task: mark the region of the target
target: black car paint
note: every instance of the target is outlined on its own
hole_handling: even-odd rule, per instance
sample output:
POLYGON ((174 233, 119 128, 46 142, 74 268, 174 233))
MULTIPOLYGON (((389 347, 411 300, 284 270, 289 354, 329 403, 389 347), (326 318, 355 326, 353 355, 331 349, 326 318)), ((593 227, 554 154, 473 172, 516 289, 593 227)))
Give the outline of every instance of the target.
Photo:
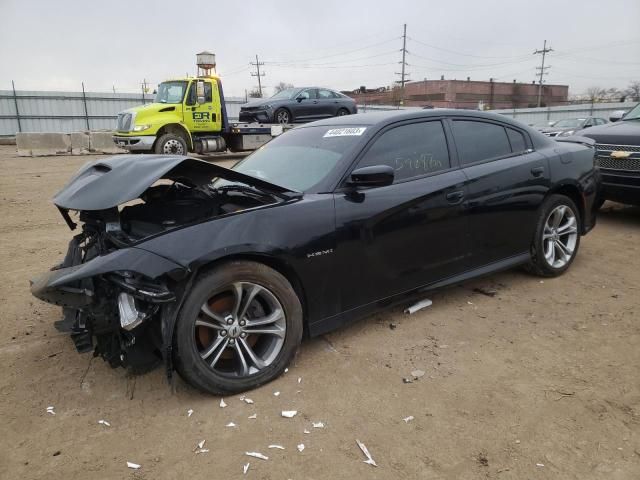
POLYGON ((602 178, 602 198, 632 205, 640 205, 640 120, 623 120, 614 123, 588 128, 576 133, 578 135, 593 139, 596 143, 597 159, 602 178), (622 159, 617 159, 610 154, 616 151, 629 152, 629 157, 622 159))
MULTIPOLYGON (((555 191, 570 195, 581 209, 583 235, 595 225, 593 210, 599 179, 593 164, 593 149, 582 145, 558 143, 521 124, 501 116, 486 113, 437 110, 395 114, 375 113, 331 119, 300 127, 329 126, 367 126, 359 142, 327 178, 311 190, 271 204, 221 216, 156 235, 121 250, 89 261, 66 275, 67 282, 94 277, 112 270, 129 270, 153 279, 166 278, 178 300, 161 311, 165 359, 170 363, 171 335, 180 305, 199 272, 220 262, 242 258, 263 262, 286 275, 302 302, 307 332, 312 336, 321 334, 364 315, 420 295, 426 291, 527 262, 536 215, 544 197, 555 191), (529 149, 524 155, 512 155, 461 167, 449 126, 446 130, 452 164, 451 169, 378 188, 356 189, 348 185, 349 174, 370 144, 388 127, 423 120, 440 120, 446 125, 454 118, 473 118, 512 127, 524 133, 529 149)), ((61 289, 66 273, 55 273, 55 280, 38 282, 33 294, 47 301, 61 289)), ((213 175, 225 178, 242 174, 217 167, 213 175)), ((193 166, 197 160, 169 156, 169 164, 184 162, 193 166)), ((123 163, 140 161, 139 155, 118 160, 123 163)), ((273 190, 273 184, 262 185, 273 190)), ((64 191, 56 198, 65 198, 64 191)))
MULTIPOLYGON (((357 113, 357 108, 354 100, 338 92, 334 92, 341 98, 321 99, 323 98, 296 99, 300 92, 308 90, 320 90, 316 87, 306 87, 298 89, 297 93, 292 98, 286 99, 274 99, 270 98, 251 101, 241 106, 239 117, 239 122, 259 122, 264 123, 277 122, 274 116, 275 112, 282 107, 291 113, 294 122, 304 121, 308 121, 337 116, 340 110, 346 110, 349 114, 353 114, 357 113)), ((333 91, 329 89, 322 89, 327 90, 333 91)))

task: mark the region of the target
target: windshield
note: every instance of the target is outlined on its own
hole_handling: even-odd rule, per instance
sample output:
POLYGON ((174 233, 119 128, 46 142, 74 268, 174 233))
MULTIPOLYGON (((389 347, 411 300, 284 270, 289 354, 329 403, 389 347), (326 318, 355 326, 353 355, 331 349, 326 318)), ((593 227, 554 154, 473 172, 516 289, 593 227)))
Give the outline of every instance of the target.
POLYGON ((289 88, 281 91, 272 96, 271 99, 291 99, 297 91, 301 90, 297 88, 289 88))
POLYGON ((561 120, 554 124, 553 127, 564 128, 568 128, 579 127, 584 123, 585 119, 584 118, 580 118, 578 119, 567 119, 561 120))
POLYGON ((640 119, 640 104, 638 104, 630 111, 624 116, 623 120, 636 120, 640 119))
POLYGON ((155 101, 159 103, 178 104, 182 102, 184 95, 187 83, 186 81, 171 81, 169 82, 164 82, 159 85, 155 100, 155 101))
MULTIPOLYGON (((246 174, 292 190, 301 191, 307 191, 325 179, 333 169, 337 167, 343 158, 361 139, 367 127, 340 128, 324 126, 293 129, 272 140, 234 166, 233 169, 246 174)), ((220 186, 230 182, 219 179, 214 186, 220 186)))

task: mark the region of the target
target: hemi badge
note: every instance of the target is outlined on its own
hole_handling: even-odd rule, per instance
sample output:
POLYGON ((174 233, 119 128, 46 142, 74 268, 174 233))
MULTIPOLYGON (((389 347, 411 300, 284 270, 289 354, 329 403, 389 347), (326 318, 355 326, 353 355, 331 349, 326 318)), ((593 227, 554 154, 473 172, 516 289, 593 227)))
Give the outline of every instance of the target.
POLYGON ((620 159, 628 158, 631 154, 631 152, 623 151, 612 151, 610 155, 611 158, 620 159))

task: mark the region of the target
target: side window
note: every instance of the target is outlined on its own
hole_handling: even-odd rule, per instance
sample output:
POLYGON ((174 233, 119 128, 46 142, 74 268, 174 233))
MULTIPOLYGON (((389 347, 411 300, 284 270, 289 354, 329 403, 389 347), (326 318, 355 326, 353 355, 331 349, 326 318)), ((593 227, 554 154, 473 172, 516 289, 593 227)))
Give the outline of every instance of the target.
POLYGON ((333 94, 334 93, 328 90, 320 89, 318 91, 318 98, 321 99, 330 99, 334 98, 333 94))
POLYGON ((596 120, 596 124, 598 125, 602 125, 606 124, 606 121, 605 120, 601 118, 597 118, 596 120))
POLYGON ((303 91, 297 96, 306 99, 316 99, 317 97, 317 90, 315 89, 308 89, 303 91))
POLYGON ((453 133, 461 164, 468 164, 483 160, 487 160, 511 154, 511 149, 507 135, 504 127, 495 124, 478 121, 456 120, 453 123, 453 133))
POLYGON ((450 168, 450 162, 444 130, 440 121, 429 121, 399 126, 387 131, 380 136, 359 162, 357 168, 376 165, 390 165, 395 171, 394 183, 416 177, 436 172, 450 168))
POLYGON ((211 82, 205 82, 204 84, 205 102, 208 103, 212 102, 212 87, 211 82))
POLYGON ((344 98, 343 96, 338 93, 334 91, 331 91, 332 97, 338 99, 344 98))
POLYGON ((506 128, 507 133, 509 141, 510 142, 512 151, 516 153, 527 151, 527 147, 524 135, 520 132, 516 130, 510 128, 506 128))

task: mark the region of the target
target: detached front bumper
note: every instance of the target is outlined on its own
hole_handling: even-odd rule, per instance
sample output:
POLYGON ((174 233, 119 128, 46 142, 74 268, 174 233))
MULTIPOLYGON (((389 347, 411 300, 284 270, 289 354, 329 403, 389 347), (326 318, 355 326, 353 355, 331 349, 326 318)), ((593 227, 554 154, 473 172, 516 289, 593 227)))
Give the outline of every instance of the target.
POLYGON ((241 110, 239 114, 239 122, 245 122, 250 123, 254 122, 263 123, 268 123, 272 121, 272 114, 271 110, 257 110, 245 111, 241 110))
POLYGON ((151 151, 156 140, 157 136, 153 135, 143 136, 130 136, 114 135, 113 139, 116 145, 127 150, 132 151, 151 151))

